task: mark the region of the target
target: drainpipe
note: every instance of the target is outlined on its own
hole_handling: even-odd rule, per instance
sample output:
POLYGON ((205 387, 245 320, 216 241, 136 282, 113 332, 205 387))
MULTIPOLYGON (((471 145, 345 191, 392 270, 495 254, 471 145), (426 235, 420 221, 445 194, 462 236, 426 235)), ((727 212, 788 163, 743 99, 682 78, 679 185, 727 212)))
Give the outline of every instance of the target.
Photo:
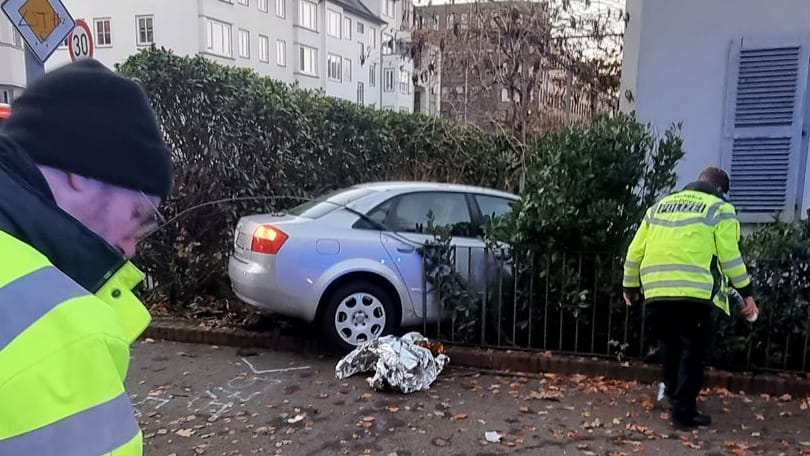
POLYGON ((380 35, 380 60, 379 99, 379 109, 383 111, 383 88, 385 83, 384 78, 384 63, 383 42, 383 38, 385 30, 387 29, 389 24, 386 23, 384 27, 381 28, 380 35))

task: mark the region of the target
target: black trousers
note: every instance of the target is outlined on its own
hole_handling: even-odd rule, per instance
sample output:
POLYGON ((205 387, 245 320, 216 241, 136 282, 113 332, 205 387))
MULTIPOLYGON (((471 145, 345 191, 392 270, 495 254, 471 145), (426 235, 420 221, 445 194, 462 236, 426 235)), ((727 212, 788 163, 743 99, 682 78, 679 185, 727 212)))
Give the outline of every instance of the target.
POLYGON ((647 324, 651 335, 658 340, 662 369, 663 379, 672 409, 673 419, 687 420, 696 414, 696 402, 704 380, 704 367, 708 359, 708 352, 714 336, 716 316, 716 307, 712 304, 693 301, 667 300, 646 303, 647 324))

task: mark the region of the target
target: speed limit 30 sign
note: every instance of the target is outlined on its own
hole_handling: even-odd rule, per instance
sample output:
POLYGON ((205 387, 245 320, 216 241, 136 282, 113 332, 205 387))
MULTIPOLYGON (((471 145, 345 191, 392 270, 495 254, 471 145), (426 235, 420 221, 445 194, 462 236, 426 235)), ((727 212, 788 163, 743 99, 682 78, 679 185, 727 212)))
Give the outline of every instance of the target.
POLYGON ((68 38, 68 43, 69 53, 72 61, 89 58, 93 58, 94 52, 93 37, 91 29, 85 21, 81 19, 78 19, 74 28, 68 38))

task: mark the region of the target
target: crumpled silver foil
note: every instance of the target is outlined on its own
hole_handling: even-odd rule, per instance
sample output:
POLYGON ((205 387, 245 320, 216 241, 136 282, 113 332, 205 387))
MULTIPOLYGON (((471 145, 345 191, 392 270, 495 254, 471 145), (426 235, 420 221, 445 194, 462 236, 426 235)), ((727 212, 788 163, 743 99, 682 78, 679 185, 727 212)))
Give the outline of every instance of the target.
POLYGON ((336 379, 344 379, 361 372, 369 372, 374 370, 375 374, 369 382, 370 386, 376 390, 393 389, 406 394, 428 389, 449 362, 449 357, 442 353, 435 357, 428 348, 417 346, 415 342, 427 339, 417 332, 411 332, 399 338, 395 336, 385 336, 359 346, 339 361, 336 367, 336 379))

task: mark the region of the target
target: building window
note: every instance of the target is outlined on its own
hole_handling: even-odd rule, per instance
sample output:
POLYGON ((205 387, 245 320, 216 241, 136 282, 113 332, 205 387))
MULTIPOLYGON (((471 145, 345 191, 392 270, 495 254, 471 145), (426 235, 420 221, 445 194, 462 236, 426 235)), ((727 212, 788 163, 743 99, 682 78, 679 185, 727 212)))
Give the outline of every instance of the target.
POLYGON ((239 56, 246 59, 250 58, 250 44, 249 31, 241 29, 239 31, 239 56))
POLYGON ((394 17, 395 11, 394 0, 383 0, 383 14, 388 17, 394 17))
POLYGON ((440 20, 438 15, 434 13, 433 16, 432 20, 433 20, 432 24, 433 30, 439 30, 440 20))
POLYGON ((282 67, 286 66, 286 42, 282 40, 277 40, 277 65, 282 67))
POLYGON ((286 0, 275 0, 275 13, 277 17, 284 18, 286 17, 286 0))
POLYGON ((299 63, 298 68, 301 73, 313 76, 317 76, 317 63, 318 49, 300 45, 299 50, 299 63))
POLYGON ((401 93, 406 94, 411 93, 411 79, 410 72, 405 70, 400 70, 399 88, 401 93))
POLYGON ((341 38, 341 17, 340 13, 330 10, 327 12, 328 18, 328 24, 327 31, 328 35, 337 38, 341 38))
POLYGON ((259 35, 258 48, 259 46, 259 60, 265 63, 269 63, 269 37, 264 35, 259 35))
POLYGON ((249 6, 249 0, 238 0, 239 4, 246 6, 249 6))
POLYGON ((454 26, 454 21, 455 17, 453 13, 451 13, 447 15, 447 29, 452 30, 454 26))
POLYGON ((362 81, 358 81, 357 86, 357 103, 363 105, 364 103, 364 85, 362 81))
POLYGON ((215 54, 227 57, 232 57, 232 52, 231 38, 232 36, 232 25, 212 19, 206 19, 207 25, 207 50, 215 54))
POLYGON ((362 41, 358 43, 359 47, 359 60, 360 58, 361 66, 365 61, 366 57, 365 45, 362 41))
POLYGON ((394 92, 395 77, 394 73, 394 69, 384 69, 384 92, 394 92))
POLYGON ((385 34, 383 36, 383 54, 385 55, 389 55, 393 53, 393 38, 391 35, 385 34))
POLYGON ((138 36, 137 45, 142 46, 149 45, 154 43, 154 26, 153 28, 154 16, 137 16, 138 36))
POLYGON ((94 19, 95 39, 95 47, 108 47, 112 45, 111 36, 111 19, 107 18, 101 19, 94 19))
POLYGON ((373 88, 376 84, 376 76, 377 72, 376 69, 376 63, 372 63, 369 67, 369 85, 373 88))
POLYGON ((341 57, 333 54, 328 54, 328 79, 335 81, 341 81, 341 65, 342 61, 341 57))
POLYGON ((399 113, 409 113, 410 111, 411 110, 407 107, 400 107, 399 111, 401 112, 399 113))
POLYGON ((269 0, 258 0, 258 9, 262 12, 268 12, 269 8, 268 4, 269 0))
POLYGON ((299 0, 299 25, 310 30, 317 31, 317 4, 304 0, 299 0))
POLYGON ((369 27, 369 43, 372 49, 376 49, 377 45, 377 41, 376 28, 372 27, 369 27))
POLYGON ((343 30, 344 38, 348 40, 351 40, 352 36, 352 22, 350 18, 348 17, 344 17, 344 25, 343 30))
POLYGON ((352 62, 350 59, 344 58, 343 63, 343 81, 346 82, 351 82, 352 80, 352 62))
POLYGON ((360 34, 364 34, 364 25, 363 23, 358 21, 357 24, 357 33, 360 34))

